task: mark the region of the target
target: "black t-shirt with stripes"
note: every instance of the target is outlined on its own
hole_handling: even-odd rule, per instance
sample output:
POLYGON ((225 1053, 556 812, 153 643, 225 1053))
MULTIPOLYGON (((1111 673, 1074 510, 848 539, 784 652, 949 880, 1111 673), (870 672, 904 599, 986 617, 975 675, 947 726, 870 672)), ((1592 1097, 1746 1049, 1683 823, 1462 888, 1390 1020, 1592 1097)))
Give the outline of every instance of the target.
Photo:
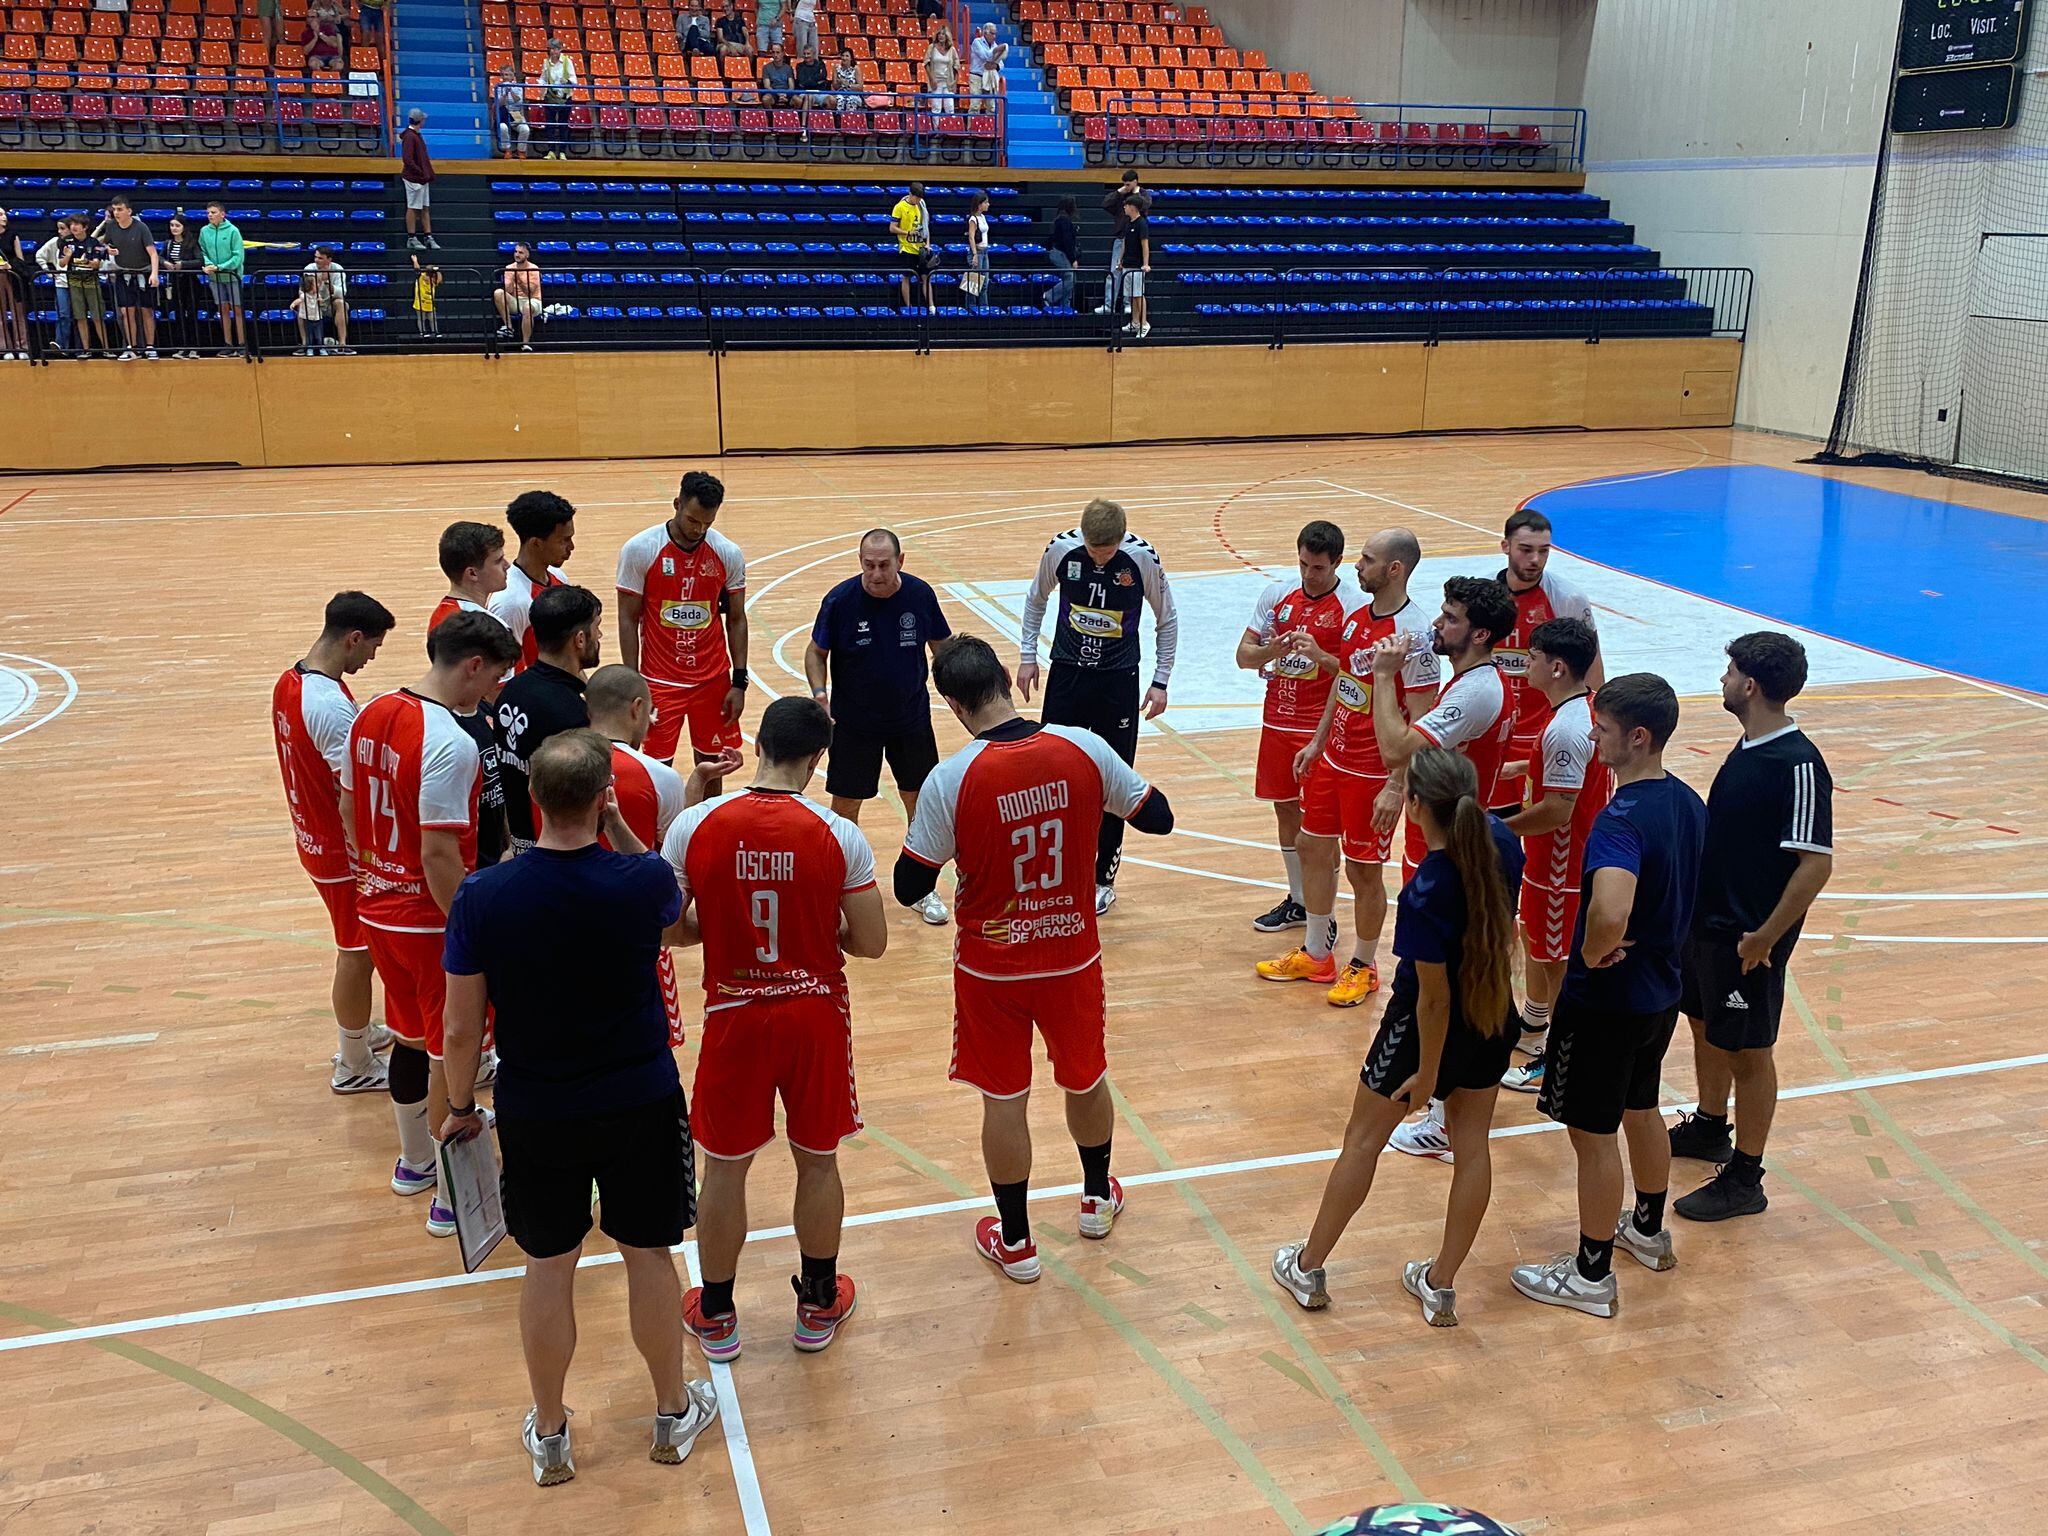
MULTIPOLYGON (((1717 773, 1707 800, 1708 824, 1693 931, 1731 940, 1760 927, 1780 899, 1802 852, 1832 853, 1832 778, 1823 757, 1795 723, 1771 734, 1738 742, 1717 773)), ((1796 939, 1800 926, 1796 922, 1780 942, 1788 947, 1796 939)))

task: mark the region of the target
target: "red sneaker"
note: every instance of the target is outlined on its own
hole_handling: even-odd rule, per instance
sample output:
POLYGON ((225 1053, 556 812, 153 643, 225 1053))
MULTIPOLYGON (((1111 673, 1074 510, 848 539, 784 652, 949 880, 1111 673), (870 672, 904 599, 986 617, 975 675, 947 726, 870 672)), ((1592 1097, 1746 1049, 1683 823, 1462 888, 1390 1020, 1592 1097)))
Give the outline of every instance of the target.
POLYGON ((1007 1277, 1019 1283, 1033 1283, 1040 1277, 1040 1265, 1035 1243, 1028 1235, 1021 1244, 1012 1247, 1003 1243, 1000 1217, 983 1217, 977 1224, 975 1235, 976 1247, 981 1254, 999 1267, 1007 1277))
POLYGON ((830 1345, 839 1327, 855 1312, 858 1303, 855 1284, 850 1277, 841 1274, 837 1276, 835 1300, 830 1307, 816 1307, 803 1302, 801 1281, 792 1276, 792 1282, 798 1293, 796 1326, 792 1337, 793 1347, 802 1352, 821 1352, 830 1345))
POLYGON ((687 1329, 698 1339, 703 1354, 707 1360, 716 1363, 725 1363, 737 1358, 742 1353, 736 1312, 717 1318, 707 1318, 702 1311, 702 1288, 690 1288, 683 1297, 683 1320, 687 1329))
POLYGON ((1124 1192, 1119 1180, 1112 1176, 1109 1181, 1110 1195, 1105 1199, 1083 1195, 1080 1206, 1079 1227, 1080 1235, 1086 1238, 1099 1239, 1109 1236, 1115 1220, 1124 1207, 1124 1192))

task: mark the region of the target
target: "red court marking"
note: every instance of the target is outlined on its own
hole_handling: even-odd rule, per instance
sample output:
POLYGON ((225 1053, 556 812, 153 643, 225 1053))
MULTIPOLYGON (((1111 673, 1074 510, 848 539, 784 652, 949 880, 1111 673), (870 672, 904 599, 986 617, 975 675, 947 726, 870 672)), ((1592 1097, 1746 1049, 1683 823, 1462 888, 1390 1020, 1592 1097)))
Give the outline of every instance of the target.
POLYGON ((36 493, 37 488, 31 488, 10 501, 4 506, 0 506, 0 516, 3 516, 36 493))

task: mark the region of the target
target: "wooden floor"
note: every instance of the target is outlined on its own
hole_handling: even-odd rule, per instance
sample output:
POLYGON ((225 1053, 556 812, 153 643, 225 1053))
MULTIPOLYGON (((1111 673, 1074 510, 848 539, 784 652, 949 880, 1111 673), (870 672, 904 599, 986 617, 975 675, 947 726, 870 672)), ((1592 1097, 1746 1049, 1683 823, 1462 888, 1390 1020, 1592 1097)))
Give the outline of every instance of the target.
MULTIPOLYGON (((1275 856, 1224 840, 1133 838, 1122 902, 1106 922, 1119 1164, 1132 1204, 1108 1244, 1073 1241, 1071 1193, 1034 1208, 1048 1275, 1033 1289, 1006 1284, 972 1253, 966 1201, 984 1198, 974 1095, 947 1084, 949 938, 898 914, 886 963, 852 968, 864 1135, 844 1153, 861 1315, 823 1357, 788 1348, 790 1237, 751 1243, 739 1281, 748 1351, 730 1374, 739 1407, 679 1470, 645 1460, 647 1386, 626 1334, 620 1269, 602 1262, 582 1274, 574 1485, 536 1491, 516 1443, 526 1397, 510 1278, 455 1284, 456 1254, 385 1188, 394 1137, 384 1100, 327 1093, 329 947, 321 908, 292 856, 264 714, 270 680, 303 649, 332 590, 363 586, 402 617, 359 697, 416 675, 438 528, 546 485, 581 507, 572 574, 607 596, 621 540, 663 514, 680 462, 0 479, 0 646, 41 691, 0 737, 0 1530, 11 1532, 984 1532, 1302 1532, 1367 1503, 1423 1493, 1549 1533, 2039 1531, 2048 1502, 2048 1069, 2044 1041, 2044 703, 1941 677, 1816 691, 1800 710, 1840 783, 1836 887, 1797 963, 1767 1216, 1678 1233, 1676 1273, 1622 1272, 1623 1312, 1609 1323, 1521 1302, 1506 1269, 1570 1245, 1575 1217, 1567 1146, 1520 1096, 1502 1095, 1494 1206, 1459 1286, 1463 1328, 1428 1330, 1398 1283, 1401 1262, 1433 1251, 1446 1170, 1389 1155, 1373 1199, 1332 1263, 1333 1309, 1303 1315, 1266 1278, 1272 1247, 1305 1232, 1376 1016, 1253 981, 1275 856)), ((1790 465, 1802 447, 1744 433, 1696 432, 729 460, 723 529, 749 552, 758 679, 795 686, 763 653, 852 568, 857 532, 889 522, 933 581, 1016 579, 1091 495, 1119 496, 1172 569, 1291 565, 1292 533, 1308 516, 1415 525, 1430 553, 1477 553, 1521 496, 1582 477, 1739 460, 1790 465)), ((1170 791, 1185 830, 1266 843, 1271 816, 1250 798, 1251 733, 1148 739, 1140 765, 1170 791)), ((1702 787, 1731 732, 1709 699, 1688 706, 1675 762, 1702 787)), ((1078 1178, 1053 1097, 1039 1095, 1040 1183, 1078 1178)), ((1914 477, 1862 478, 2038 516, 2038 500, 1914 477)), ((787 1222, 787 1171, 773 1154, 756 1171, 755 1229, 787 1222)), ((878 806, 867 827, 886 864, 901 818, 878 806)), ((1230 648, 1234 631, 1183 633, 1183 651, 1230 648)), ((1683 1051, 1666 1063, 1672 1103, 1691 1093, 1683 1051)))

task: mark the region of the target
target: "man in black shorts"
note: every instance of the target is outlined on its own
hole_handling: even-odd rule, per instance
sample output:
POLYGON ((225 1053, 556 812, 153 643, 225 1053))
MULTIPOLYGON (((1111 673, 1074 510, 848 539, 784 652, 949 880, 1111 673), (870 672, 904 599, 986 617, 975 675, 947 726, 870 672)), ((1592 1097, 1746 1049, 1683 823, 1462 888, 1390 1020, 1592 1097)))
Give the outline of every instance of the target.
POLYGON ((1671 1157, 1658 1109, 1660 1066, 1676 1026, 1683 941, 1690 925, 1707 818, 1698 794, 1663 767, 1662 754, 1680 716, 1676 694, 1662 677, 1639 672, 1607 681, 1595 698, 1592 734, 1600 761, 1615 774, 1616 791, 1587 834, 1581 906, 1548 1044, 1548 1067, 1538 1103, 1542 1111, 1568 1128, 1577 1161, 1580 1235, 1577 1253, 1513 1269, 1512 1284, 1529 1299, 1609 1318, 1619 1309, 1612 1264, 1617 1244, 1651 1270, 1669 1270, 1676 1262, 1663 1220, 1671 1157), (1633 1207, 1614 1217, 1624 1189, 1618 1131, 1625 1128, 1636 1190, 1633 1207))
POLYGON ((545 816, 541 839, 526 856, 478 871, 459 886, 448 920, 443 964, 448 972, 444 1048, 450 1110, 440 1138, 465 1140, 486 1130, 473 1093, 487 1002, 495 1007, 501 1066, 496 1098, 505 1226, 527 1256, 520 1329, 534 1401, 522 1433, 535 1482, 547 1487, 575 1476, 563 1390, 575 1343, 574 1278, 597 1187, 601 1230, 617 1244, 626 1274, 634 1337, 653 1379, 656 1405, 650 1460, 680 1463, 718 1411, 711 1385, 687 1380, 681 1292, 671 1252, 694 1222, 694 1152, 657 972, 657 957, 683 909, 673 870, 636 840, 612 801, 612 746, 595 732, 581 728, 552 737, 532 757, 531 788, 545 816))
MULTIPOLYGON (((885 755, 903 803, 906 822, 914 821, 919 791, 938 759, 928 690, 928 655, 953 634, 931 585, 903 572, 900 539, 889 529, 873 529, 863 536, 858 548, 861 573, 835 586, 821 602, 805 657, 805 670, 813 698, 825 705, 834 722, 826 782, 833 812, 857 824, 862 802, 876 798, 885 755)), ((947 907, 935 889, 916 908, 934 926, 948 921, 947 907)))
POLYGON ((1732 640, 1722 684, 1723 707, 1742 723, 1743 737, 1719 769, 1707 799, 1710 834, 1685 962, 1683 1008, 1694 1034, 1699 1109, 1670 1129, 1671 1153, 1724 1165, 1710 1182, 1675 1202, 1676 1213, 1690 1220, 1713 1221, 1766 1210, 1762 1160, 1778 1092, 1774 1056, 1789 964, 1805 915, 1832 873, 1832 779, 1825 761, 1786 710, 1805 685, 1808 663, 1802 646, 1788 635, 1766 630, 1732 640), (1738 1119, 1732 1140, 1727 1111, 1732 1085, 1738 1119))

